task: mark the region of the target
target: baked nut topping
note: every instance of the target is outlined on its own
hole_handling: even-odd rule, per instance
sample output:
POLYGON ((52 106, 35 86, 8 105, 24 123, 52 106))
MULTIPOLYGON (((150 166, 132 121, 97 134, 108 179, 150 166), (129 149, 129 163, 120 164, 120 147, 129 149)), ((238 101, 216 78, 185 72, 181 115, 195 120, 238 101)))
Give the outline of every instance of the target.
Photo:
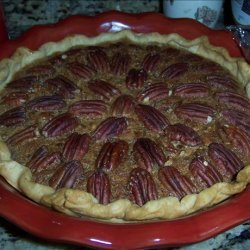
MULTIPOLYGON (((39 185, 44 192, 39 198, 40 202, 54 208, 60 207, 77 215, 89 215, 104 219, 114 219, 137 220, 161 218, 175 218, 215 204, 244 189, 248 182, 238 182, 237 175, 246 169, 250 161, 250 101, 240 80, 224 66, 199 54, 193 54, 187 50, 167 43, 157 42, 138 43, 123 39, 94 44, 68 46, 65 50, 54 52, 23 67, 13 75, 12 79, 0 93, 0 127, 1 145, 7 145, 11 153, 11 160, 16 163, 17 168, 28 170, 31 177, 23 177, 20 170, 20 183, 27 181, 29 188, 27 195, 32 192, 32 185, 39 185), (205 200, 211 203, 200 203, 204 194, 208 195, 205 200)), ((6 169, 4 160, 0 159, 0 174, 5 176, 6 169)), ((192 48, 193 42, 181 40, 192 48)), ((127 33, 131 36, 138 37, 132 33, 127 33)))

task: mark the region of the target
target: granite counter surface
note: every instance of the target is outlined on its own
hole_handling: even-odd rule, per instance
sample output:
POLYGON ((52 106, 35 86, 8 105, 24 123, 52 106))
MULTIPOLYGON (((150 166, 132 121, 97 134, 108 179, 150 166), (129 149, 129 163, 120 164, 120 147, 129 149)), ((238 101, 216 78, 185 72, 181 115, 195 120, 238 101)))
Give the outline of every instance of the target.
MULTIPOLYGON (((70 15, 78 14, 87 15, 94 15, 101 12, 111 10, 119 10, 132 13, 152 11, 159 12, 161 7, 159 0, 144 0, 140 1, 126 0, 115 1, 115 0, 106 1, 80 0, 69 1, 65 0, 2 0, 4 7, 6 20, 6 24, 10 38, 16 38, 26 30, 33 25, 53 23, 70 15)), ((47 242, 31 235, 2 218, 0 218, 0 249, 4 250, 23 249, 29 250, 32 249, 45 250, 49 249, 54 250, 72 250, 85 249, 84 247, 80 247, 69 245, 47 242)), ((173 249, 190 250, 200 250, 204 249, 208 250, 219 249, 224 250, 228 249, 233 250, 246 250, 250 249, 250 221, 247 222, 208 240, 188 246, 173 249)))

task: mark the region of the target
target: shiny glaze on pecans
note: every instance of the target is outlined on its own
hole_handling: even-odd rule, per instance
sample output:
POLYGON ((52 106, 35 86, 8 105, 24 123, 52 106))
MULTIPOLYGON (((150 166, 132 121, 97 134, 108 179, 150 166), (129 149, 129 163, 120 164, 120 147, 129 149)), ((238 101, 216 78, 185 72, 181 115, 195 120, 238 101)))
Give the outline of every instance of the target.
POLYGON ((202 142, 201 138, 195 130, 188 126, 187 125, 178 123, 179 124, 169 125, 164 131, 169 141, 178 141, 185 145, 190 146, 197 146, 202 144, 202 142))
POLYGON ((37 65, 35 66, 34 66, 28 69, 28 74, 40 76, 49 76, 53 74, 56 70, 50 65, 37 65))
POLYGON ((45 125, 42 129, 42 135, 44 135, 46 137, 53 137, 60 136, 72 131, 77 127, 79 123, 77 119, 70 114, 68 113, 64 113, 53 118, 45 124, 45 125))
POLYGON ((15 91, 17 92, 13 92, 9 93, 2 98, 1 100, 1 104, 10 105, 12 107, 16 107, 22 105, 24 103, 28 100, 28 94, 23 91, 15 91))
POLYGON ((203 124, 206 124, 211 122, 216 110, 210 106, 204 104, 196 103, 186 103, 178 106, 177 107, 174 112, 180 118, 186 119, 191 121, 203 124))
POLYGON ((98 48, 97 48, 90 51, 87 56, 88 61, 91 66, 95 71, 100 72, 106 73, 109 72, 110 69, 109 60, 107 55, 102 49, 98 48))
POLYGON ((106 142, 102 147, 97 157, 96 162, 95 164, 97 169, 100 169, 106 171, 110 171, 117 168, 121 163, 127 155, 129 146, 128 143, 122 140, 118 140, 120 141, 110 142, 106 142))
POLYGON ((159 167, 163 166, 167 159, 160 145, 156 144, 156 142, 148 138, 138 138, 134 144, 133 148, 133 152, 134 158, 138 166, 148 171, 152 171, 154 165, 156 165, 159 167))
POLYGON ((221 174, 225 176, 230 179, 230 180, 234 178, 238 171, 242 169, 244 165, 243 163, 233 151, 226 147, 222 144, 218 143, 211 143, 208 148, 208 154, 221 174))
POLYGON ((45 81, 45 85, 47 85, 49 89, 50 88, 56 92, 54 93, 60 95, 63 97, 67 99, 71 99, 75 97, 75 93, 80 90, 79 89, 71 80, 61 75, 60 75, 53 78, 48 79, 45 81))
POLYGON ((134 112, 135 101, 132 96, 128 95, 120 95, 113 103, 111 109, 113 115, 116 116, 125 116, 132 115, 134 112))
POLYGON ((78 77, 79 77, 84 80, 90 80, 92 76, 93 77, 96 72, 96 71, 87 65, 78 62, 74 62, 67 65, 67 68, 70 72, 78 77))
POLYGON ((100 123, 96 129, 93 134, 93 137, 97 140, 105 140, 109 138, 115 137, 123 133, 123 132, 127 127, 127 119, 124 117, 110 117, 100 123))
POLYGON ((160 56, 161 55, 157 54, 148 53, 144 58, 142 64, 142 68, 147 72, 154 72, 157 68, 160 62, 160 56))
POLYGON ((209 92, 209 87, 204 83, 186 83, 178 86, 173 90, 173 95, 176 96, 188 98, 199 97, 204 97, 208 96, 209 92))
POLYGON ((132 90, 134 89, 138 89, 142 87, 147 79, 147 74, 145 70, 143 69, 131 69, 128 73, 128 74, 126 78, 126 84, 127 88, 132 90))
POLYGON ((18 106, 20 107, 13 108, 5 112, 0 115, 0 125, 3 125, 7 127, 12 126, 21 125, 24 121, 25 123, 26 118, 26 114, 25 109, 23 106, 18 106))
POLYGON ((216 94, 216 98, 221 105, 225 105, 226 107, 241 111, 246 111, 250 112, 250 102, 248 98, 243 96, 236 93, 230 92, 220 92, 216 94))
POLYGON ((129 67, 129 66, 131 59, 129 55, 127 54, 122 54, 119 52, 115 54, 114 55, 111 62, 111 70, 114 75, 123 75, 127 74, 129 67))
POLYGON ((33 87, 34 84, 37 83, 38 78, 36 76, 30 75, 32 76, 28 76, 20 78, 11 82, 7 85, 6 84, 6 88, 14 89, 20 91, 30 91, 33 87))
POLYGON ((238 86, 238 85, 234 79, 233 79, 228 75, 222 74, 224 75, 216 74, 211 74, 206 77, 206 82, 211 86, 217 89, 228 90, 233 91, 237 90, 238 86))
POLYGON ((111 188, 109 178, 107 174, 100 170, 99 170, 95 172, 88 178, 87 185, 87 192, 91 193, 98 201, 99 203, 103 204, 107 204, 110 202, 111 196, 111 188))
POLYGON ((154 181, 151 175, 147 170, 140 168, 136 168, 131 171, 129 178, 128 187, 131 198, 137 205, 142 206, 146 203, 151 200, 156 200, 158 197, 156 186, 154 181))
POLYGON ((27 164, 28 167, 30 168, 34 168, 37 163, 39 166, 39 162, 43 160, 42 159, 48 155, 48 150, 47 146, 43 145, 35 151, 32 156, 30 160, 27 164))
POLYGON ((80 179, 82 178, 83 174, 83 167, 81 163, 79 161, 75 160, 66 163, 62 166, 57 169, 54 173, 52 177, 50 178, 49 183, 50 186, 55 189, 64 188, 74 188, 79 180, 80 179))
POLYGON ((234 126, 238 127, 243 130, 247 132, 248 133, 250 133, 250 116, 243 112, 235 110, 225 110, 221 112, 222 117, 224 118, 226 122, 234 126))
POLYGON ((69 136, 65 142, 63 149, 62 155, 64 160, 68 162, 68 161, 75 160, 81 160, 89 150, 89 145, 91 141, 91 137, 87 134, 80 134, 75 132, 69 136))
POLYGON ((155 108, 151 106, 147 105, 138 104, 135 108, 135 111, 139 119, 144 125, 147 128, 155 132, 160 132, 164 130, 169 124, 169 122, 165 115, 155 108))
POLYGON ((107 106, 105 102, 101 100, 81 100, 72 104, 69 108, 69 113, 73 114, 75 116, 86 116, 90 118, 102 117, 107 111, 107 106))
POLYGON ((96 80, 88 82, 88 88, 95 94, 101 97, 106 100, 109 100, 114 96, 120 95, 121 93, 119 89, 115 87, 111 84, 105 81, 101 80, 96 80))
POLYGON ((33 172, 38 173, 45 169, 58 165, 61 163, 61 157, 60 153, 56 152, 49 153, 47 147, 43 145, 35 151, 27 165, 32 171, 33 172))
POLYGON ((223 179, 221 175, 213 165, 209 162, 204 159, 204 157, 203 157, 199 156, 201 157, 197 157, 192 160, 189 166, 189 171, 190 169, 192 176, 193 174, 194 179, 198 179, 201 184, 203 188, 208 188, 214 184, 223 181, 223 179))
POLYGON ((219 128, 218 127, 218 131, 220 136, 224 143, 227 143, 228 141, 233 145, 234 149, 240 152, 241 152, 244 157, 249 157, 250 155, 250 135, 243 130, 239 128, 235 127, 228 127, 224 126, 219 128))
POLYGON ((175 63, 168 66, 161 72, 161 77, 168 80, 174 79, 183 75, 188 71, 188 64, 184 62, 177 62, 179 63, 175 63))
POLYGON ((189 178, 187 176, 181 175, 179 171, 175 168, 171 166, 167 166, 169 167, 161 167, 158 173, 159 178, 164 187, 171 192, 171 194, 175 196, 179 199, 180 199, 187 195, 188 194, 196 193, 196 188, 189 178))
POLYGON ((145 87, 140 93, 139 91, 138 97, 137 95, 139 101, 147 102, 154 101, 158 101, 166 99, 169 95, 169 90, 166 84, 162 83, 155 83, 145 87))
POLYGON ((38 128, 36 126, 32 125, 32 126, 27 127, 16 133, 10 137, 8 138, 7 143, 13 145, 18 145, 24 142, 38 138, 40 135, 38 128))
POLYGON ((31 100, 26 103, 26 108, 28 108, 28 110, 47 111, 53 111, 61 109, 66 106, 66 104, 62 97, 57 95, 52 95, 54 96, 40 96, 35 98, 31 100))

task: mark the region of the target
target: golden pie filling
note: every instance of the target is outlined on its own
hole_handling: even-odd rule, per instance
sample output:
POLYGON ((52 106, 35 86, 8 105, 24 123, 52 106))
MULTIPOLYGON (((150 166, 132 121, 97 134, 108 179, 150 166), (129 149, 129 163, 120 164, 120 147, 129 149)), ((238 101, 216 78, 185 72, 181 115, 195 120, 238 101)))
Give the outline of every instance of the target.
MULTIPOLYGON (((84 210, 84 202, 80 206, 83 210, 76 208, 75 213, 107 218, 126 218, 126 209, 130 206, 135 210, 168 198, 167 201, 181 202, 182 198, 200 193, 219 183, 234 183, 238 174, 250 161, 250 103, 243 86, 236 77, 231 74, 228 69, 213 61, 183 49, 163 44, 135 44, 125 41, 104 43, 93 46, 75 46, 63 52, 54 53, 42 59, 36 60, 19 70, 0 93, 1 112, 0 117, 0 136, 10 151, 12 161, 28 168, 32 173, 30 182, 51 188, 56 194, 65 189, 64 197, 75 191, 80 191, 78 200, 89 192, 95 205, 108 208, 117 201, 126 201, 122 215, 96 215, 84 210)), ((68 209, 70 205, 64 200, 60 206, 68 209)), ((148 218, 166 217, 160 213, 148 218)), ((148 217, 135 215, 133 219, 143 219, 148 217)), ((246 183, 238 189, 235 194, 245 188, 246 183)))

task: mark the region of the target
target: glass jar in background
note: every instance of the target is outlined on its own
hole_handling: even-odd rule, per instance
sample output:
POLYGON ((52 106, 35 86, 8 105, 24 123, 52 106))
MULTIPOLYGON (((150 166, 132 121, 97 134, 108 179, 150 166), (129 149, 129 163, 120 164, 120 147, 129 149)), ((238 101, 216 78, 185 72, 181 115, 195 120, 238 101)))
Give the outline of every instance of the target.
POLYGON ((231 5, 233 17, 236 24, 245 25, 250 25, 250 0, 231 0, 231 5))
POLYGON ((163 5, 164 14, 168 17, 175 18, 190 18, 195 19, 200 22, 213 29, 216 25, 218 20, 221 13, 224 0, 164 0, 163 5))

